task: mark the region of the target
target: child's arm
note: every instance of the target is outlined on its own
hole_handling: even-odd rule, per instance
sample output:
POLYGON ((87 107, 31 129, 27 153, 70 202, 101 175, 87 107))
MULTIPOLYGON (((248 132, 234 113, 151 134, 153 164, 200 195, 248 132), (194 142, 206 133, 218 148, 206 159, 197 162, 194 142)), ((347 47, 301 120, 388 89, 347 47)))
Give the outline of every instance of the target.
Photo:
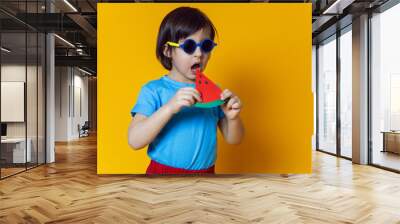
POLYGON ((221 95, 221 99, 224 100, 230 98, 228 102, 221 106, 222 109, 225 114, 225 117, 219 121, 219 127, 226 141, 230 144, 239 144, 244 136, 244 129, 243 124, 239 115, 242 107, 241 100, 230 91, 226 89, 221 95))
POLYGON ((132 119, 129 126, 128 133, 128 142, 130 146, 134 149, 140 149, 146 146, 151 143, 175 113, 179 112, 183 106, 189 106, 193 105, 197 101, 201 101, 200 95, 196 89, 189 87, 181 88, 175 95, 168 103, 161 107, 149 117, 137 113, 132 119))

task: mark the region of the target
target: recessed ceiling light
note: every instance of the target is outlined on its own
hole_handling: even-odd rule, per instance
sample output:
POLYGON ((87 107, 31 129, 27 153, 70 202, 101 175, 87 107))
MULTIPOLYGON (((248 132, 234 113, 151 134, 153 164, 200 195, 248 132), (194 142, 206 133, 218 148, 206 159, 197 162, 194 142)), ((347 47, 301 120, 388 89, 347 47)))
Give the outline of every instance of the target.
POLYGON ((93 74, 89 72, 78 67, 78 71, 79 70, 84 73, 89 75, 92 76, 93 74))
POLYGON ((70 42, 60 36, 56 34, 53 35, 68 45, 74 48, 75 48, 75 45, 74 45, 70 42))
POLYGON ((64 1, 74 12, 78 12, 78 10, 69 2, 67 1, 69 0, 64 0, 64 1))
POLYGON ((1 47, 1 49, 0 47, 1 51, 3 51, 7 53, 10 53, 12 51, 4 47, 1 47))
POLYGON ((342 14, 344 9, 354 2, 356 0, 335 0, 328 8, 324 10, 322 14, 326 15, 327 14, 342 14))

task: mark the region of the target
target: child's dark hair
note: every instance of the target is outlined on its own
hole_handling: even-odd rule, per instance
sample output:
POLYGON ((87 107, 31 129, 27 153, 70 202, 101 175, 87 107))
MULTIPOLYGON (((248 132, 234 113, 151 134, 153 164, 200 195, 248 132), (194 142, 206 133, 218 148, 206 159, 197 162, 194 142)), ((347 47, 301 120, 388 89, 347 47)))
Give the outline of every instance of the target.
POLYGON ((202 29, 210 32, 210 38, 214 41, 216 30, 210 19, 202 12, 198 9, 189 7, 180 7, 175 9, 165 16, 160 26, 157 39, 156 56, 163 66, 165 68, 168 70, 172 70, 172 65, 171 58, 165 56, 163 53, 165 45, 168 41, 177 42, 181 39, 185 38, 193 34, 202 29))

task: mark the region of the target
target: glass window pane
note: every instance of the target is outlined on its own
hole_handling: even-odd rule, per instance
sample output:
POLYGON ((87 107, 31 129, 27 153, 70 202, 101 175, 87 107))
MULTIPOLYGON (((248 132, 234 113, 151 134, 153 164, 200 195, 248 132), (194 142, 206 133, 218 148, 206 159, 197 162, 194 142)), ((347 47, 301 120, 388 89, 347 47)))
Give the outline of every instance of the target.
POLYGON ((332 40, 319 46, 318 51, 318 116, 318 148, 321 150, 333 153, 336 153, 336 41, 333 36, 332 40))
POLYGON ((315 150, 316 150, 316 131, 317 123, 316 116, 317 118, 316 110, 317 106, 316 97, 316 69, 317 65, 316 58, 316 47, 314 44, 312 47, 312 82, 313 100, 313 124, 314 126, 312 140, 312 149, 315 150))
POLYGON ((2 178, 25 170, 26 161, 30 162, 30 144, 26 142, 25 100, 26 84, 26 32, 12 33, 2 33, 1 35, 1 47, 8 50, 1 50, 1 103, 1 121, 3 128, 7 131, 3 131, 1 142, 1 168, 2 178))
POLYGON ((400 58, 400 46, 399 42, 400 36, 400 31, 398 28, 398 23, 400 20, 400 3, 392 8, 382 13, 374 15, 372 19, 372 63, 372 100, 372 109, 371 113, 372 117, 372 163, 393 169, 400 170, 400 104, 400 64, 398 59, 400 58))
MULTIPOLYGON (((44 33, 40 33, 32 27, 26 26, 19 21, 0 11, 0 17, 8 23, 2 23, 0 31, 1 57, 0 65, 1 67, 1 108, 2 140, 0 146, 0 179, 45 162, 45 65, 45 57, 46 59, 45 46, 46 41, 44 33)), ((8 8, 11 13, 20 16, 28 12, 28 19, 34 24, 36 23, 34 13, 45 13, 45 0, 34 1, 0 1, 0 7, 8 8)))
POLYGON ((340 104, 341 136, 341 155, 351 158, 352 156, 352 34, 351 30, 341 35, 340 40, 340 100, 340 104))

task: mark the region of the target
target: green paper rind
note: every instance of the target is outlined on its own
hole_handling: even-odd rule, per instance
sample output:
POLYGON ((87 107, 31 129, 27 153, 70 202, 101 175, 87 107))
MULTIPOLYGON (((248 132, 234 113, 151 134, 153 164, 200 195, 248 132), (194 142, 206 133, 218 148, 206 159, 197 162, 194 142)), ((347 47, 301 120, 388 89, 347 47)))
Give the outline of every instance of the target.
POLYGON ((224 104, 224 101, 222 100, 216 100, 211 102, 205 103, 198 103, 194 104, 195 107, 202 108, 210 108, 218 106, 224 104))

